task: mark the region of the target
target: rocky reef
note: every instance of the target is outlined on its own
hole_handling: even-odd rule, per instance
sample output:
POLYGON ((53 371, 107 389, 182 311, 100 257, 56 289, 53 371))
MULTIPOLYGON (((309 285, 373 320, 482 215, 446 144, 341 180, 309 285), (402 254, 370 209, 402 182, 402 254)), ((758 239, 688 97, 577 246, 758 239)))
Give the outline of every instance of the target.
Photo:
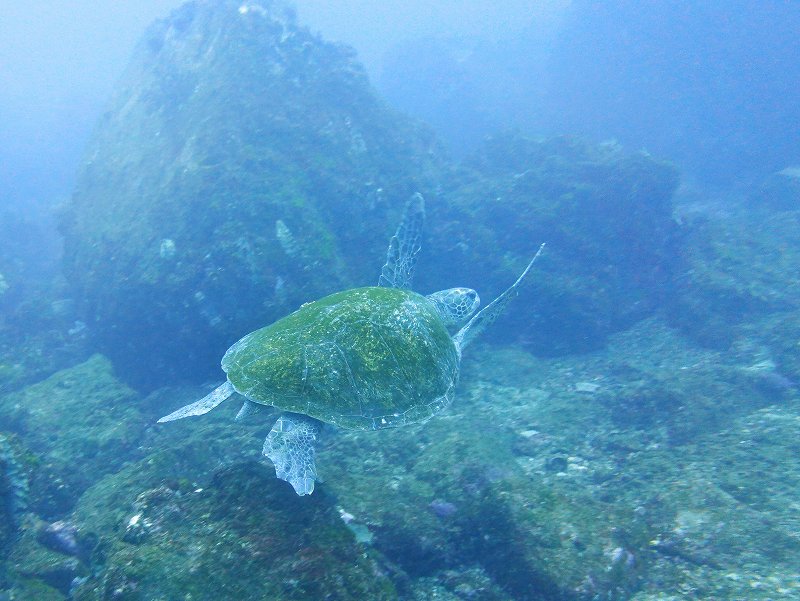
POLYGON ((800 189, 792 177, 781 173, 771 176, 748 200, 686 207, 680 209, 685 239, 681 249, 683 264, 676 276, 675 293, 666 301, 671 321, 700 343, 715 348, 726 348, 732 344, 742 328, 753 331, 753 323, 764 319, 762 340, 769 345, 786 345, 784 334, 771 323, 776 320, 792 322, 800 304, 800 281, 796 276, 796 266, 800 261, 800 238, 796 235, 800 224, 800 189))
POLYGON ((49 519, 59 519, 69 512, 80 495, 99 475, 115 471, 135 454, 146 424, 136 405, 134 392, 116 380, 109 361, 96 354, 86 362, 70 369, 58 372, 46 380, 5 396, 0 404, 0 422, 25 441, 26 448, 38 458, 31 477, 31 507, 39 516, 49 519))
MULTIPOLYGON (((137 494, 121 527, 121 536, 109 539, 103 549, 105 566, 102 578, 93 578, 80 585, 73 593, 74 599, 117 599, 182 598, 188 595, 195 599, 239 598, 244 599, 264 598, 310 600, 327 598, 388 600, 397 598, 394 586, 373 553, 357 543, 325 493, 301 506, 297 505, 293 491, 281 485, 270 468, 259 463, 243 463, 217 471, 210 482, 199 488, 177 483, 157 486, 137 494)), ((102 499, 109 500, 109 491, 120 479, 112 478, 99 484, 89 495, 94 513, 102 499)), ((90 513, 77 509, 87 528, 96 524, 90 513)), ((105 510, 116 510, 111 494, 112 503, 105 510)))
POLYGON ((114 379, 106 359, 98 357, 16 394, 0 397, 4 421, 27 407, 15 434, 32 456, 31 516, 9 549, 5 586, 14 599, 105 599, 198 598, 352 599, 543 600, 637 599, 748 599, 800 598, 800 548, 794 492, 800 480, 796 458, 800 429, 796 391, 777 392, 764 384, 763 354, 745 338, 724 352, 700 348, 655 317, 612 336, 606 348, 578 356, 539 359, 517 347, 471 347, 454 405, 425 424, 377 432, 326 432, 316 457, 322 481, 311 497, 300 499, 259 457, 267 422, 234 423, 235 402, 201 418, 164 426, 152 425, 165 406, 180 406, 205 390, 165 388, 142 399, 114 379), (60 489, 68 490, 55 512, 52 503, 60 489))

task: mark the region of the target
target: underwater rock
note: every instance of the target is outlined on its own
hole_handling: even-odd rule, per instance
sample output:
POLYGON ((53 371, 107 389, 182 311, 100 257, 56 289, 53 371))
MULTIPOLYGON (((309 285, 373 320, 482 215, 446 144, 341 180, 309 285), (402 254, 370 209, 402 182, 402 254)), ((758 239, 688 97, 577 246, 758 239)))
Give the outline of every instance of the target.
POLYGON ((668 299, 666 308, 671 322, 692 339, 711 348, 726 349, 740 332, 742 326, 774 314, 795 311, 800 307, 800 281, 794 275, 800 260, 800 210, 778 212, 735 207, 724 211, 714 210, 698 214, 684 224, 685 241, 681 250, 685 264, 675 279, 675 292, 668 299))
MULTIPOLYGON (((127 599, 239 599, 365 599, 387 601, 398 598, 392 584, 382 570, 375 554, 356 542, 333 503, 322 491, 300 503, 291 490, 277 482, 267 466, 253 462, 219 469, 211 481, 198 488, 177 484, 175 488, 162 485, 139 493, 119 515, 123 528, 107 528, 107 513, 115 514, 120 508, 116 474, 92 491, 91 510, 78 509, 82 525, 100 533, 104 551, 94 567, 94 576, 77 586, 72 597, 77 600, 120 597, 127 599), (137 523, 149 523, 146 535, 130 541, 130 526, 135 516, 137 523)), ((144 460, 138 471, 156 480, 159 474, 144 460)), ((129 478, 125 483, 126 494, 132 491, 129 478)))
POLYGON ((750 200, 756 208, 774 211, 795 211, 800 210, 800 166, 792 166, 773 174, 767 178, 756 193, 752 196, 750 200))
POLYGON ((77 525, 68 521, 59 520, 54 522, 43 524, 37 531, 37 541, 42 545, 53 551, 78 558, 85 562, 91 550, 93 541, 82 533, 77 525))
MULTIPOLYGON (((379 440, 370 433, 344 433, 329 454, 336 453, 323 472, 328 489, 369 524, 374 536, 372 545, 416 581, 414 588, 451 591, 441 598, 462 598, 455 589, 468 596, 474 588, 467 582, 451 588, 440 582, 429 582, 432 575, 451 572, 450 581, 457 581, 465 566, 479 569, 486 582, 480 589, 507 594, 498 598, 549 600, 581 598, 573 593, 590 574, 596 584, 592 594, 602 595, 613 589, 630 590, 638 576, 638 569, 608 575, 609 559, 604 549, 620 546, 605 525, 634 521, 599 503, 573 485, 557 491, 539 476, 527 478, 511 450, 513 439, 501 425, 494 426, 489 399, 469 400, 469 385, 447 414, 449 419, 432 420, 421 426, 382 432, 379 440), (391 477, 390 486, 378 485, 391 477)), ((639 533, 631 536, 630 545, 644 546, 647 539, 639 533)), ((509 417, 505 407, 504 420, 509 417)))
POLYGON ((457 264, 460 285, 476 288, 482 296, 490 299, 519 268, 540 241, 548 244, 533 280, 522 292, 516 306, 531 307, 528 311, 510 311, 499 320, 490 336, 496 340, 519 342, 536 354, 549 356, 600 348, 610 333, 624 329, 659 309, 677 268, 677 225, 672 218, 672 198, 678 182, 677 168, 643 153, 629 153, 615 146, 590 144, 571 137, 537 140, 513 134, 493 136, 441 192, 445 202, 432 206, 427 250, 419 268, 421 289, 442 288, 442 281, 453 285, 451 272, 457 264))
POLYGON ((29 486, 27 473, 20 460, 9 435, 0 433, 0 556, 2 556, 17 533, 22 521, 22 517, 28 507, 29 486))
MULTIPOLYGON (((164 529, 168 520, 178 517, 181 511, 178 505, 181 499, 181 493, 167 486, 160 486, 140 494, 133 503, 133 514, 125 524, 125 529, 122 540, 132 544, 141 544, 150 536, 164 529), (159 508, 157 512, 152 511, 154 506, 159 508)), ((197 494, 201 493, 203 489, 195 489, 192 493, 197 494)))
POLYGON ((418 189, 426 191, 442 160, 432 134, 387 109, 375 96, 351 49, 324 41, 296 23, 293 12, 277 1, 245 6, 235 0, 189 2, 149 28, 139 44, 108 111, 99 123, 62 224, 65 240, 65 268, 82 316, 100 350, 113 360, 123 378, 147 388, 176 377, 217 375, 218 357, 237 338, 332 290, 374 282, 375 265, 359 260, 366 254, 381 263, 387 238, 407 196, 418 189), (290 258, 296 249, 309 258, 311 265, 290 258))
POLYGON ((62 599, 69 596, 75 582, 89 575, 89 568, 79 557, 64 553, 60 550, 54 550, 40 543, 37 535, 32 529, 24 534, 13 550, 8 560, 10 576, 12 583, 12 598, 31 599, 39 599, 60 598, 54 596, 54 592, 50 592, 46 595, 26 597, 24 592, 44 587, 45 591, 52 589, 60 594, 62 599))
POLYGON ((411 583, 408 598, 414 601, 427 601, 431 600, 442 601, 514 601, 512 597, 492 580, 480 566, 471 566, 444 570, 434 575, 420 578, 411 583))
POLYGON ((24 440, 27 449, 37 457, 37 466, 31 478, 31 508, 44 518, 55 520, 63 517, 84 490, 104 474, 118 470, 122 464, 134 457, 146 425, 136 406, 137 395, 115 378, 109 361, 99 354, 79 365, 59 372, 41 382, 0 398, 0 421, 24 440))
POLYGON ((235 339, 335 290, 375 283, 374 270, 384 256, 383 243, 408 195, 418 190, 430 198, 431 232, 426 237, 420 291, 470 285, 489 299, 511 282, 540 242, 550 243, 541 271, 522 299, 537 309, 507 315, 494 338, 519 341, 535 352, 548 355, 598 348, 613 333, 656 310, 676 265, 671 200, 678 179, 674 167, 645 155, 561 138, 543 142, 512 135, 497 136, 463 169, 447 163, 430 133, 387 109, 375 96, 350 49, 324 42, 296 24, 293 15, 276 3, 242 13, 240 2, 203 0, 186 5, 152 27, 141 42, 107 113, 99 124, 62 226, 65 238, 65 267, 81 316, 99 349, 113 360, 124 380, 149 389, 176 377, 199 379, 217 374, 217 359, 235 339))

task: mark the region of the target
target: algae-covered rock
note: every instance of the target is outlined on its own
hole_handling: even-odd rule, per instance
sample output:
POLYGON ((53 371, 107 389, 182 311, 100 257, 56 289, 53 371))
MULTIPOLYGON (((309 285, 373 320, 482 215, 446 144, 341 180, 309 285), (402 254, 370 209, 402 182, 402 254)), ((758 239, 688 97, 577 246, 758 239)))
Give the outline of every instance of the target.
MULTIPOLYGON (((143 490, 123 504, 126 514, 114 532, 103 527, 102 558, 93 577, 78 587, 74 594, 75 599, 239 599, 313 600, 325 598, 387 600, 396 598, 394 587, 381 570, 373 555, 358 544, 326 495, 318 493, 300 503, 290 488, 275 480, 268 467, 253 462, 219 470, 208 485, 195 488, 176 484, 143 490)), ((96 526, 97 505, 91 512, 79 510, 84 526, 96 526)), ((118 480, 112 475, 105 488, 111 489, 118 480)), ((101 485, 92 496, 99 500, 101 485)))
POLYGON ((80 494, 102 475, 117 470, 134 452, 146 426, 136 406, 136 394, 115 378, 109 361, 100 355, 95 355, 83 364, 59 372, 44 381, 0 398, 0 421, 20 436, 29 451, 38 457, 31 483, 31 506, 41 516, 57 518, 67 512, 80 494))
POLYGON ((42 379, 60 369, 73 364, 85 358, 81 328, 75 322, 71 301, 65 298, 64 283, 58 272, 59 241, 47 224, 49 219, 45 217, 24 216, 14 211, 0 208, 0 394, 42 379))
POLYGON ((642 479, 658 474, 659 491, 657 499, 663 510, 652 522, 658 533, 650 543, 655 555, 641 591, 632 598, 637 601, 707 599, 750 599, 757 601, 800 599, 800 574, 796 568, 800 559, 800 543, 795 495, 800 478, 796 460, 800 422, 796 411, 768 407, 740 417, 725 429, 682 449, 680 461, 658 452, 641 454, 628 467, 642 479))
POLYGON ((66 552, 64 548, 58 549, 49 547, 38 540, 33 529, 27 531, 15 547, 9 559, 11 579, 13 583, 12 589, 15 595, 22 594, 21 598, 25 598, 24 591, 44 587, 51 590, 48 594, 54 598, 67 598, 76 580, 87 577, 90 573, 87 564, 73 553, 66 552), (56 591, 62 597, 55 597, 56 591))
POLYGON ((564 137, 544 141, 508 134, 490 138, 483 149, 468 164, 472 172, 464 172, 444 193, 448 204, 433 207, 429 224, 431 249, 422 260, 420 285, 453 280, 448 274, 458 265, 459 282, 450 283, 471 286, 490 299, 512 279, 538 244, 547 241, 547 249, 516 307, 531 306, 531 310, 511 310, 496 329, 496 337, 519 341, 535 353, 551 355, 600 347, 610 333, 623 329, 657 309, 666 293, 675 267, 677 226, 672 217, 672 196, 678 181, 676 168, 642 153, 627 153, 614 144, 594 145, 564 137))
POLYGON ((775 312, 796 311, 800 304, 800 278, 796 267, 800 261, 800 211, 781 211, 734 208, 733 210, 695 215, 685 226, 686 238, 682 251, 686 266, 676 278, 676 291, 669 303, 670 320, 696 341, 714 348, 726 348, 735 339, 737 326, 775 312))
POLYGON ((359 259, 366 255, 380 258, 403 201, 416 189, 425 190, 438 163, 436 146, 429 134, 388 111, 375 97, 351 49, 326 42, 296 24, 293 13, 276 1, 250 6, 234 0, 189 2, 147 31, 89 148, 63 228, 65 235, 65 266, 88 325, 102 351, 123 367, 125 376, 141 384, 150 384, 154 375, 210 373, 226 347, 244 333, 276 319, 302 303, 356 283, 375 281, 376 265, 359 259))
POLYGON ((0 560, 4 556, 22 524, 23 517, 28 508, 28 498, 29 487, 28 474, 19 444, 13 436, 0 432, 0 560))
POLYGON ((788 499, 796 482, 797 414, 793 408, 775 409, 775 398, 756 384, 750 367, 760 357, 745 345, 731 355, 698 348, 656 319, 642 321, 633 330, 611 336, 609 348, 576 358, 536 359, 520 351, 484 349, 465 362, 461 392, 446 413, 422 426, 381 433, 343 433, 321 449, 323 489, 334 490, 346 518, 370 532, 371 543, 412 578, 414 587, 452 594, 442 583, 443 574, 477 569, 513 599, 630 599, 637 591, 726 590, 743 592, 744 584, 727 583, 727 574, 757 581, 774 595, 790 586, 799 543, 794 533, 796 503, 788 499), (750 483, 749 472, 760 474, 750 483))
MULTIPOLYGON (((237 406, 222 407, 202 420, 185 420, 171 428, 150 428, 138 439, 137 448, 117 452, 129 461, 103 473, 83 492, 71 516, 25 533, 12 552, 9 579, 12 593, 39 587, 63 596, 68 575, 75 599, 237 598, 314 599, 410 598, 525 600, 655 599, 660 592, 677 598, 745 598, 748 585, 757 587, 756 599, 788 598, 796 581, 792 567, 800 561, 796 511, 798 419, 792 392, 779 401, 761 386, 753 369, 765 363, 760 345, 741 341, 728 353, 697 348, 654 318, 610 338, 609 348, 576 358, 538 359, 520 350, 483 348, 465 362, 461 392, 446 412, 425 424, 380 432, 326 432, 319 449, 321 482, 314 495, 300 499, 259 458, 252 438, 262 438, 269 425, 257 420, 245 425, 231 423, 237 406)), ((197 397, 201 390, 163 389, 137 404, 142 414, 154 417, 168 400, 175 405, 197 397)))
POLYGON ((609 144, 595 146, 564 138, 543 142, 510 135, 495 137, 467 167, 457 170, 443 160, 431 135, 387 110, 375 97, 350 50, 324 42, 296 24, 293 15, 273 2, 251 9, 234 1, 189 3, 147 32, 92 142, 64 223, 66 270, 90 333, 127 379, 142 385, 163 384, 168 376, 210 376, 225 348, 239 337, 335 290, 373 283, 400 205, 415 190, 428 197, 431 215, 422 291, 468 284, 490 299, 514 279, 540 242, 549 242, 547 262, 525 300, 536 305, 536 313, 518 312, 507 319, 504 336, 518 338, 540 354, 583 350, 601 345, 607 335, 650 313, 659 304, 674 265, 671 197, 678 179, 674 168, 643 154, 628 154, 609 144))

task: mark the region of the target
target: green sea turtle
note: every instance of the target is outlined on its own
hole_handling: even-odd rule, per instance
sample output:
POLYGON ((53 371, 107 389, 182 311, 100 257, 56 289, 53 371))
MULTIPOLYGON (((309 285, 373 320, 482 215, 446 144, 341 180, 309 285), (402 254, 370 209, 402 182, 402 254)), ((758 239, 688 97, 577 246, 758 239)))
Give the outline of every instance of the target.
POLYGON ((486 327, 492 323, 514 296, 544 245, 539 250, 515 283, 476 315, 480 300, 476 291, 458 287, 424 296, 410 290, 424 223, 424 199, 416 193, 406 205, 401 223, 391 241, 377 286, 342 291, 304 305, 291 314, 240 339, 225 354, 221 362, 228 379, 207 396, 158 420, 164 422, 207 413, 236 392, 245 397, 237 421, 270 405, 281 412, 264 442, 263 453, 273 461, 277 477, 290 483, 298 495, 312 494, 316 478, 315 445, 323 423, 354 430, 373 430, 423 422, 450 404, 458 378, 462 350, 486 327), (453 336, 447 329, 461 327, 453 336))

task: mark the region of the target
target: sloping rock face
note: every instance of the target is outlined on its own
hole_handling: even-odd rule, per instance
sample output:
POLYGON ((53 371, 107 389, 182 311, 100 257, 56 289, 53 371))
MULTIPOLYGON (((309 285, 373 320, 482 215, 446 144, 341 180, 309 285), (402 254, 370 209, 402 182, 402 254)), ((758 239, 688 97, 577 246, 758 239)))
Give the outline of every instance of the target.
POLYGON ((327 43, 296 25, 292 12, 278 4, 198 1, 187 4, 147 31, 88 150, 69 212, 64 221, 66 270, 94 338, 126 378, 143 387, 176 376, 202 376, 217 370, 220 353, 243 333, 264 325, 307 301, 352 284, 372 284, 403 202, 414 190, 426 191, 437 162, 437 149, 430 135, 389 112, 375 97, 350 49, 327 43), (368 253, 375 261, 351 261, 368 253))

